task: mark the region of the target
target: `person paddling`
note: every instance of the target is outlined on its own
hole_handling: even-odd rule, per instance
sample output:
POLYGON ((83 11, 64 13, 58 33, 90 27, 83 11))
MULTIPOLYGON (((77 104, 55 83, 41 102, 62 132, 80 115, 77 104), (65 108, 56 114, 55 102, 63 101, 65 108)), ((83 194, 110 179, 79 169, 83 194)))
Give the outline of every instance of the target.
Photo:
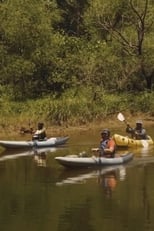
POLYGON ((103 156, 108 158, 112 158, 115 157, 115 153, 116 147, 115 141, 110 137, 110 130, 108 129, 104 129, 101 133, 101 139, 99 148, 93 148, 92 151, 98 152, 100 157, 103 156))
POLYGON ((146 129, 142 127, 144 126, 143 125, 142 120, 138 120, 137 122, 136 120, 136 126, 135 128, 131 128, 129 124, 127 124, 126 131, 128 133, 130 133, 132 138, 138 140, 144 139, 143 140, 147 139, 146 129))
POLYGON ((44 128, 44 123, 40 123, 39 121, 38 126, 38 127, 32 138, 32 140, 37 140, 41 141, 46 139, 47 138, 46 135, 45 126, 44 128))

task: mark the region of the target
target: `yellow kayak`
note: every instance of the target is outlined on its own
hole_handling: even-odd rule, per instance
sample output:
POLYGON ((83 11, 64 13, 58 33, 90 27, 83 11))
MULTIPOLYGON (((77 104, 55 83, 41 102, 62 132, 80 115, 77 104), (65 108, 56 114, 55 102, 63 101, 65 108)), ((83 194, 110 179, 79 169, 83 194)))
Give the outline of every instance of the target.
POLYGON ((130 138, 129 137, 116 134, 115 135, 114 133, 113 138, 117 146, 122 147, 147 147, 154 144, 154 143, 151 137, 149 136, 148 135, 148 139, 144 140, 137 140, 130 138))

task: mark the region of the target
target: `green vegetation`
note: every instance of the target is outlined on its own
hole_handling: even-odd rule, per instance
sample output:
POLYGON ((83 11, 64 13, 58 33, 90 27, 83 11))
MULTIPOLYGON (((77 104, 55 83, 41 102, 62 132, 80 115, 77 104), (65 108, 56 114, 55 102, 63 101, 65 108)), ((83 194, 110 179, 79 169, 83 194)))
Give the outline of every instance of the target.
POLYGON ((148 114, 150 116, 154 116, 154 93, 143 92, 136 95, 132 94, 126 94, 122 93, 118 94, 107 94, 102 92, 97 92, 96 98, 92 100, 93 94, 93 90, 82 88, 77 92, 72 90, 64 93, 58 100, 53 97, 45 97, 41 99, 35 100, 27 100, 27 101, 18 103, 5 100, 1 100, 0 105, 0 127, 7 128, 15 125, 18 129, 22 126, 30 126, 35 127, 37 123, 40 119, 50 126, 54 125, 63 126, 74 126, 87 124, 91 122, 98 121, 104 119, 108 116, 111 116, 118 113, 120 111, 129 111, 134 114, 140 112, 148 114))
POLYGON ((0 109, 1 126, 6 126, 18 119, 19 122, 28 121, 34 122, 40 119, 48 121, 51 124, 81 124, 101 118, 121 110, 127 110, 154 113, 153 93, 154 85, 154 25, 153 21, 154 9, 154 4, 153 0, 97 0, 93 1, 87 0, 42 0, 34 1, 4 0, 0 2, 0 96, 1 94, 0 109))

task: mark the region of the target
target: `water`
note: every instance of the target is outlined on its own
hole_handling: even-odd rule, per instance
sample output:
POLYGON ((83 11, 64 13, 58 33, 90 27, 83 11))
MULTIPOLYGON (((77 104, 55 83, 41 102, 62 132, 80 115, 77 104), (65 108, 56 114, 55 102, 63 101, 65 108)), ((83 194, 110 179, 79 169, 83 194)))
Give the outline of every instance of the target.
MULTIPOLYGON (((133 230, 146 231, 154 231, 154 185, 153 181, 154 171, 154 163, 153 146, 149 149, 134 149, 135 156, 134 160, 127 164, 122 166, 109 167, 98 169, 90 169, 68 170, 58 164, 53 157, 69 154, 76 154, 82 151, 89 152, 92 147, 97 147, 99 139, 99 132, 90 131, 84 131, 72 135, 70 141, 64 147, 56 148, 34 155, 34 151, 17 151, 19 152, 6 151, 0 158, 0 196, 1 200, 0 207, 0 230, 5 231, 14 231, 18 230, 27 231, 81 231, 98 231, 102 230, 115 231, 129 231, 133 230)), ((151 135, 153 133, 152 128, 150 128, 151 135)))

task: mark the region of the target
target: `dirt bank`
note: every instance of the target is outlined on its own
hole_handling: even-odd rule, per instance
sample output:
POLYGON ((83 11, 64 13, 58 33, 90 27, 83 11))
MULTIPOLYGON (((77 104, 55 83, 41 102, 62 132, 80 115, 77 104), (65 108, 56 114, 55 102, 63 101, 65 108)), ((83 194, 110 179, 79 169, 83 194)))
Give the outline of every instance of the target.
MULTIPOLYGON (((72 126, 68 125, 58 126, 51 126, 45 123, 46 128, 48 136, 62 136, 69 135, 69 136, 73 133, 77 133, 81 131, 84 131, 97 129, 97 130, 105 128, 111 128, 109 129, 116 128, 121 128, 125 126, 126 126, 125 122, 122 122, 117 119, 117 115, 113 116, 111 116, 105 119, 104 119, 81 125, 72 126)), ((154 126, 154 117, 151 117, 147 114, 139 114, 132 115, 128 113, 123 113, 125 117, 126 122, 128 122, 133 128, 135 125, 136 120, 141 119, 142 119, 145 128, 146 127, 154 126)), ((25 135, 21 135, 20 132, 21 125, 12 125, 8 127, 1 129, 0 139, 5 139, 12 138, 10 139, 17 138, 24 139, 25 135)), ((31 139, 31 134, 26 134, 26 140, 27 139, 31 139)))

